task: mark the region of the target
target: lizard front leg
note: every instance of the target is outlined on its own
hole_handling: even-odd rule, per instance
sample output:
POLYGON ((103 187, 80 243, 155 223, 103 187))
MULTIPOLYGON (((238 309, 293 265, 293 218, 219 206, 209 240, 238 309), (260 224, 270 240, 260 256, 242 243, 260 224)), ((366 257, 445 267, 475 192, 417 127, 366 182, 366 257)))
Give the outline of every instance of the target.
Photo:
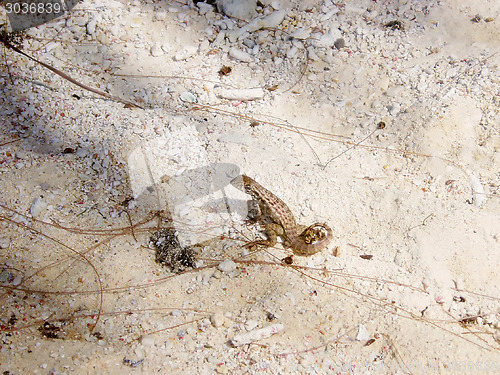
POLYGON ((283 237, 285 234, 283 229, 281 225, 274 223, 269 223, 265 225, 265 232, 268 240, 258 240, 250 242, 245 245, 246 248, 252 248, 255 246, 259 246, 272 247, 276 245, 278 236, 283 237))

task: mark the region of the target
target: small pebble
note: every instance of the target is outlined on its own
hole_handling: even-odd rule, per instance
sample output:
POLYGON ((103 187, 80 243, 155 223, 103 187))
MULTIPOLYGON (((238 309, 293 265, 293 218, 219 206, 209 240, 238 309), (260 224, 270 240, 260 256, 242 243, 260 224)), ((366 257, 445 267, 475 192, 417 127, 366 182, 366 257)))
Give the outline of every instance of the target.
POLYGON ((336 29, 331 29, 328 33, 324 34, 319 33, 313 34, 314 38, 313 38, 311 43, 314 47, 325 48, 329 48, 335 45, 335 42, 340 38, 341 34, 340 30, 336 29))
POLYGON ((388 107, 389 113, 393 116, 397 115, 400 112, 401 108, 401 107, 399 103, 394 103, 389 106, 388 107))
POLYGON ((48 205, 47 203, 43 201, 40 197, 38 197, 33 200, 30 210, 32 217, 37 218, 38 218, 43 211, 47 209, 48 205))
POLYGON ((231 17, 242 19, 247 21, 251 19, 256 16, 257 0, 216 0, 217 7, 219 12, 223 13, 231 17))
POLYGON ((225 260, 218 265, 218 269, 223 272, 229 272, 234 271, 237 267, 236 263, 231 260, 225 260))
POLYGON ((155 57, 157 57, 163 55, 164 53, 162 49, 160 44, 158 43, 154 43, 150 50, 151 55, 155 57))
POLYGON ((216 312, 210 317, 210 321, 215 328, 218 328, 224 325, 225 319, 225 317, 221 310, 216 312))
POLYGON ((474 203, 476 206, 480 206, 484 204, 487 200, 487 196, 484 189, 483 184, 482 186, 480 179, 475 176, 471 174, 470 179, 470 186, 474 194, 474 203))
MULTIPOLYGON (((187 91, 184 91, 180 96, 181 101, 186 102, 193 103, 197 103, 197 97, 193 94, 187 91)), ((191 209, 190 207, 189 209, 191 209)))
POLYGON ((285 328, 283 324, 273 324, 263 328, 254 330, 246 333, 241 334, 234 336, 231 342, 233 346, 240 346, 244 345, 260 340, 270 337, 275 334, 281 332, 285 328))
POLYGON ((7 237, 0 237, 0 249, 4 249, 9 247, 10 243, 10 239, 7 237))
POLYGON ((0 283, 4 283, 11 279, 14 276, 10 272, 4 269, 0 272, 0 283))
POLYGON ((251 62, 252 60, 252 56, 246 52, 243 51, 235 47, 232 47, 229 51, 229 56, 230 56, 235 59, 244 62, 251 62))
POLYGON ((345 47, 345 40, 342 38, 338 38, 334 43, 335 48, 337 49, 341 49, 345 47))
POLYGON ((290 35, 291 38, 303 40, 309 38, 311 33, 309 29, 301 28, 300 28, 296 30, 290 35))
POLYGON ((298 48, 295 46, 292 47, 288 50, 286 54, 287 58, 292 58, 297 54, 298 48))
POLYGON ((86 26, 87 33, 92 36, 94 35, 96 30, 96 26, 97 24, 95 19, 93 19, 89 21, 86 26))
POLYGON ((19 275, 17 275, 12 282, 13 287, 14 286, 18 286, 17 285, 21 284, 22 280, 22 277, 19 275))
POLYGON ((185 46, 184 46, 181 50, 177 51, 174 57, 175 62, 176 61, 180 61, 185 60, 195 55, 198 51, 198 46, 189 45, 185 46))
POLYGON ((199 9, 199 13, 202 15, 204 15, 209 12, 214 10, 213 6, 204 2, 197 2, 196 5, 199 9))
POLYGON ((286 8, 281 10, 278 10, 273 12, 267 16, 263 18, 257 18, 247 25, 247 30, 250 32, 256 31, 265 28, 275 28, 279 26, 283 21, 287 14, 286 8))
POLYGON ((255 41, 252 39, 248 38, 243 41, 243 43, 244 45, 251 49, 255 47, 256 45, 255 41))
POLYGON ((360 324, 356 338, 357 341, 365 341, 369 340, 370 336, 366 327, 362 324, 360 324))
POLYGON ((166 20, 167 14, 165 11, 156 11, 154 14, 154 20, 162 21, 166 20))

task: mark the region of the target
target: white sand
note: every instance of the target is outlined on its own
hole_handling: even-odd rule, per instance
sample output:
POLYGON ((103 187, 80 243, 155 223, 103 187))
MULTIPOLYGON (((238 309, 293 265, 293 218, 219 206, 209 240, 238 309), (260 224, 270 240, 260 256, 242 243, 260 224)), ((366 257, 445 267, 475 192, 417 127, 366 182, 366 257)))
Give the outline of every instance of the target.
POLYGON ((496 373, 500 372, 500 153, 499 3, 494 1, 387 1, 353 0, 335 4, 329 1, 264 1, 266 15, 278 7, 285 17, 275 30, 255 30, 202 6, 203 11, 172 1, 88 1, 80 3, 67 18, 29 30, 22 50, 68 74, 82 83, 138 104, 145 109, 125 107, 76 86, 8 49, 1 59, 0 235, 1 323, 0 369, 7 374, 221 373, 416 374, 496 373), (309 258, 294 257, 295 269, 279 264, 288 254, 279 246, 246 258, 241 244, 260 235, 254 226, 244 226, 243 194, 227 184, 238 173, 246 173, 285 201, 301 223, 327 222, 336 236, 330 248, 309 258), (159 220, 151 220, 133 231, 108 231, 138 223, 168 206, 182 245, 201 243, 199 268, 176 276, 157 263, 148 240, 159 220), (254 101, 225 100, 223 89, 234 95, 258 95, 254 101), (231 345, 263 333, 265 337, 251 344, 231 345), (89 231, 84 233, 56 228, 53 223, 89 231), (405 30, 383 26, 398 19, 405 30), (224 65, 233 68, 227 77, 217 73, 224 65), (277 327, 285 327, 272 337, 268 332, 277 327), (332 47, 343 37, 345 48, 332 47), (47 321, 44 337, 39 328, 47 321), (387 126, 376 131, 380 120, 387 126))

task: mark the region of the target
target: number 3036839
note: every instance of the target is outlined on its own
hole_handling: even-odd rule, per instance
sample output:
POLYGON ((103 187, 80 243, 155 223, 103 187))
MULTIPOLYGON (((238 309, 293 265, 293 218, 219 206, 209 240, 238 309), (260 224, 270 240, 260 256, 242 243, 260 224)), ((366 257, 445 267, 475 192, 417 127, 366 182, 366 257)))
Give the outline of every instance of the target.
POLYGON ((36 3, 37 2, 27 3, 15 3, 9 2, 4 5, 6 10, 7 14, 14 13, 19 15, 26 14, 42 14, 59 13, 63 10, 61 4, 61 3, 42 2, 36 3))

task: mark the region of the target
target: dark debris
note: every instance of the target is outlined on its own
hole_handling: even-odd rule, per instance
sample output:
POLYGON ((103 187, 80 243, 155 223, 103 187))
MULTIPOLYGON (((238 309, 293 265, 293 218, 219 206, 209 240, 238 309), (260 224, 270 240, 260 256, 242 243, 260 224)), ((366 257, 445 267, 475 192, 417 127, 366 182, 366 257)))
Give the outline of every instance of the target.
POLYGON ((46 321, 43 325, 38 328, 38 330, 44 337, 52 339, 64 339, 66 334, 62 328, 56 324, 60 324, 60 322, 53 323, 47 322, 46 321))
POLYGON ((397 20, 394 20, 384 24, 384 27, 390 28, 393 30, 397 30, 404 31, 404 25, 401 21, 397 20))
POLYGON ((224 76, 228 76, 231 72, 232 71, 232 67, 228 66, 222 66, 218 73, 220 77, 224 76))
POLYGON ((182 247, 177 238, 175 229, 161 229, 153 234, 150 239, 152 244, 156 250, 156 262, 168 267, 173 272, 178 273, 183 271, 188 268, 195 268, 196 257, 192 247, 182 247))
POLYGON ((482 17, 478 14, 476 14, 471 20, 471 22, 478 23, 482 20, 482 17))
POLYGON ((334 43, 334 47, 338 50, 339 50, 345 47, 346 43, 345 45, 345 40, 342 38, 338 38, 334 43))
POLYGON ((124 364, 129 366, 133 368, 135 368, 137 367, 144 362, 144 359, 141 359, 137 361, 129 360, 131 359, 124 358, 123 361, 124 364))

